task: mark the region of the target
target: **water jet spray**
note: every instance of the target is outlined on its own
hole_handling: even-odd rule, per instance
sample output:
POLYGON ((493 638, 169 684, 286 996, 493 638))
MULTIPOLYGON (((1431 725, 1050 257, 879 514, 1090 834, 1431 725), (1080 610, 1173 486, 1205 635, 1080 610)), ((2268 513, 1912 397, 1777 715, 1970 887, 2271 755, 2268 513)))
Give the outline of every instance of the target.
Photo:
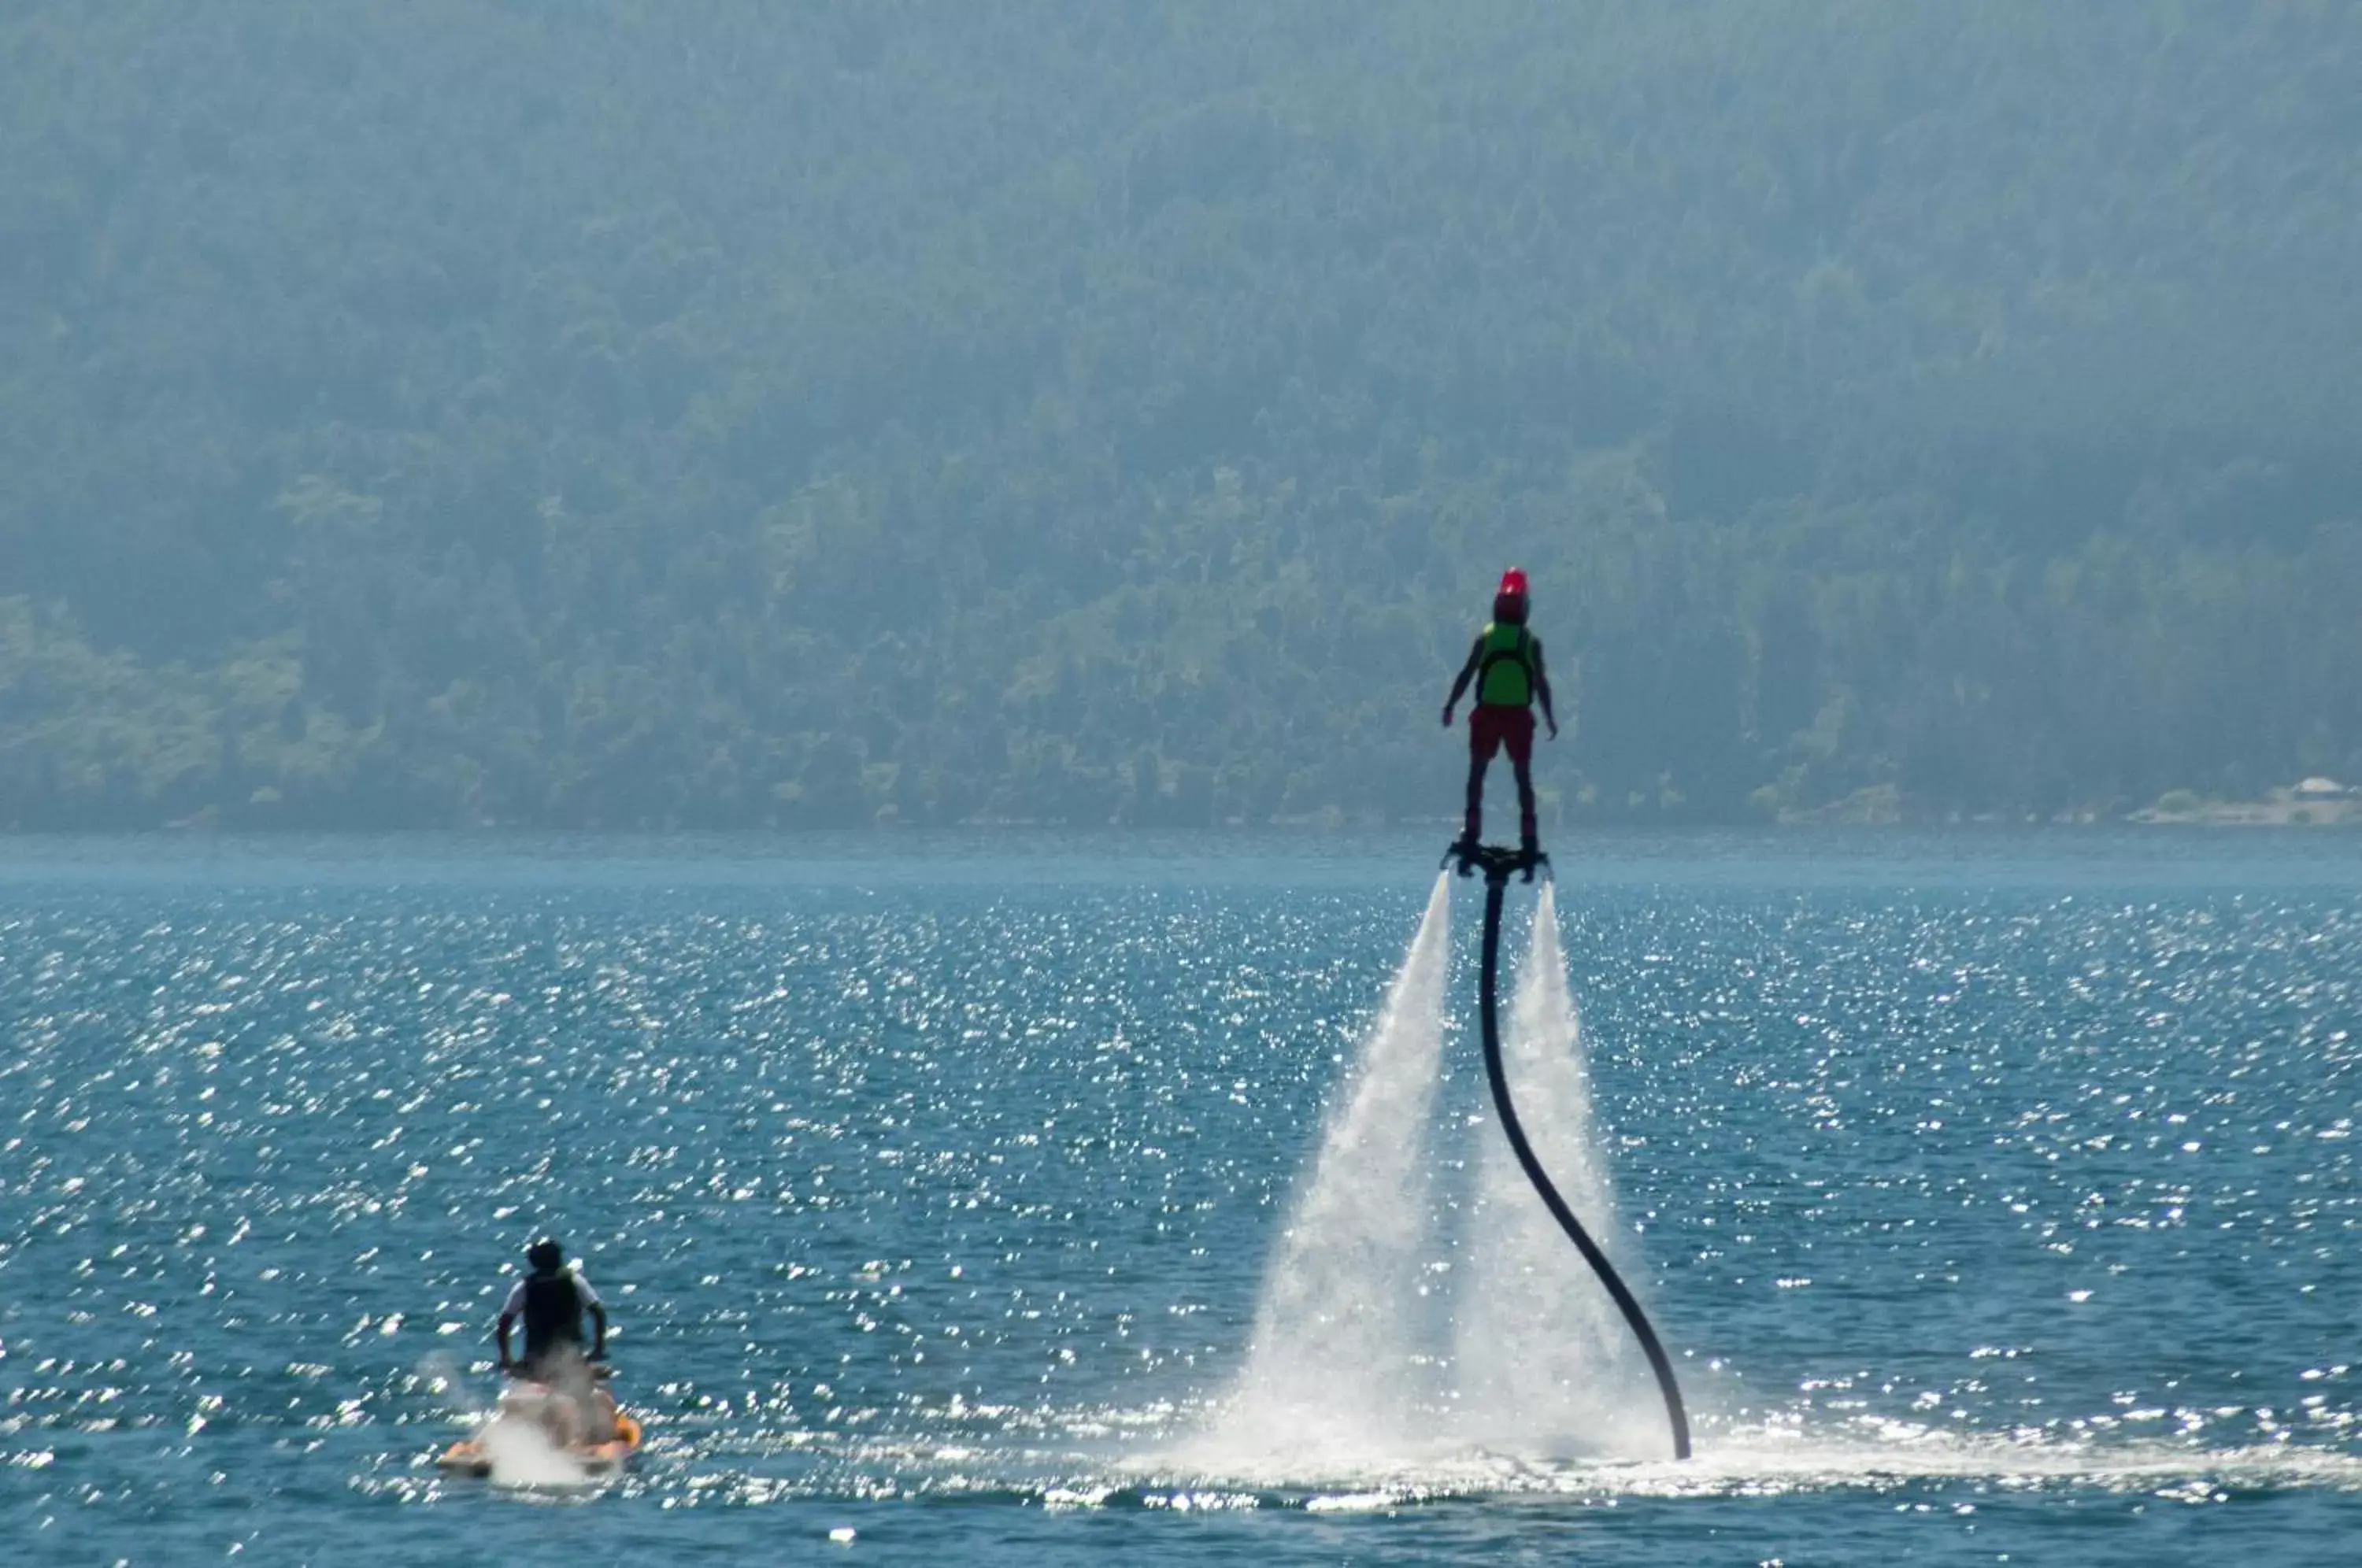
POLYGON ((1675 1459, 1685 1460, 1692 1454, 1684 1406, 1669 1356, 1640 1306, 1606 1255, 1563 1200, 1536 1155, 1518 1117, 1504 1069, 1497 1021, 1497 980, 1500 918, 1506 888, 1513 874, 1531 884, 1537 871, 1549 871, 1549 857, 1533 848, 1517 850, 1462 842, 1448 851, 1443 863, 1466 877, 1482 870, 1486 885, 1481 955, 1480 1021, 1485 1066, 1494 1103, 1504 1132, 1519 1165, 1543 1203, 1608 1292, 1643 1349, 1664 1400, 1672 1428, 1675 1459))

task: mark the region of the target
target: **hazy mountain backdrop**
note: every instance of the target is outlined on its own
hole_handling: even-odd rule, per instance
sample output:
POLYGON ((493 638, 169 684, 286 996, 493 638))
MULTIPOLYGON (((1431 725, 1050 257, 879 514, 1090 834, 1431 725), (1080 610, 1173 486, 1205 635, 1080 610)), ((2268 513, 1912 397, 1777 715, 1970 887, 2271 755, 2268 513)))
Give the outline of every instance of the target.
POLYGON ((2227 795, 2362 764, 2362 6, 2319 3, 1662 4, 461 0, 289 5, 15 0, 0 34, 0 824, 734 824, 1451 815, 1462 754, 1435 715, 1503 566, 1528 567, 1569 731, 1540 765, 1562 820, 1738 821, 1860 797, 1927 815, 2125 809, 2175 787, 2227 795))

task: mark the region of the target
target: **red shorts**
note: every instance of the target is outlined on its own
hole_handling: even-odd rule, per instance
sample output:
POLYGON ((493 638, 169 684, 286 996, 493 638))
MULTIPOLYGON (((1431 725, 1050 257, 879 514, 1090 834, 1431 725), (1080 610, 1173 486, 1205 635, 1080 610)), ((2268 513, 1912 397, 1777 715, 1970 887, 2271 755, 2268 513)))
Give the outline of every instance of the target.
POLYGON ((1529 708, 1478 704, 1469 714, 1469 734, 1472 757, 1488 762, 1496 750, 1506 747, 1512 763, 1523 768, 1530 763, 1535 729, 1534 717, 1529 708))

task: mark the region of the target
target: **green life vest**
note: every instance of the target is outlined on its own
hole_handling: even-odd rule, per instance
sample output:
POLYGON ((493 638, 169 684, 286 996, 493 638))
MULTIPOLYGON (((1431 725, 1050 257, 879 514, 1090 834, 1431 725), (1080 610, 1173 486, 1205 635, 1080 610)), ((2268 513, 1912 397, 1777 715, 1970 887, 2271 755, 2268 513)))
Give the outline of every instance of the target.
POLYGON ((1477 683, 1478 703, 1488 706, 1525 707, 1531 702, 1535 682, 1531 653, 1532 640, 1525 626, 1494 622, 1485 627, 1481 639, 1482 653, 1477 683))

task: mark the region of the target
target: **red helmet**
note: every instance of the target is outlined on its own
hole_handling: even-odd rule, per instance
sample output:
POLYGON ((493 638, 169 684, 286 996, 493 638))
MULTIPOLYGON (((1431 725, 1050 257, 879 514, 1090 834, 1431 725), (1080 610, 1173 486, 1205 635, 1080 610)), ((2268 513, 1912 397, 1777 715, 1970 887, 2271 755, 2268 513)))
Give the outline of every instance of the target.
POLYGON ((1501 578, 1497 593, 1524 598, 1528 593, 1528 581, 1526 572, 1520 568, 1513 567, 1505 570, 1501 578))

